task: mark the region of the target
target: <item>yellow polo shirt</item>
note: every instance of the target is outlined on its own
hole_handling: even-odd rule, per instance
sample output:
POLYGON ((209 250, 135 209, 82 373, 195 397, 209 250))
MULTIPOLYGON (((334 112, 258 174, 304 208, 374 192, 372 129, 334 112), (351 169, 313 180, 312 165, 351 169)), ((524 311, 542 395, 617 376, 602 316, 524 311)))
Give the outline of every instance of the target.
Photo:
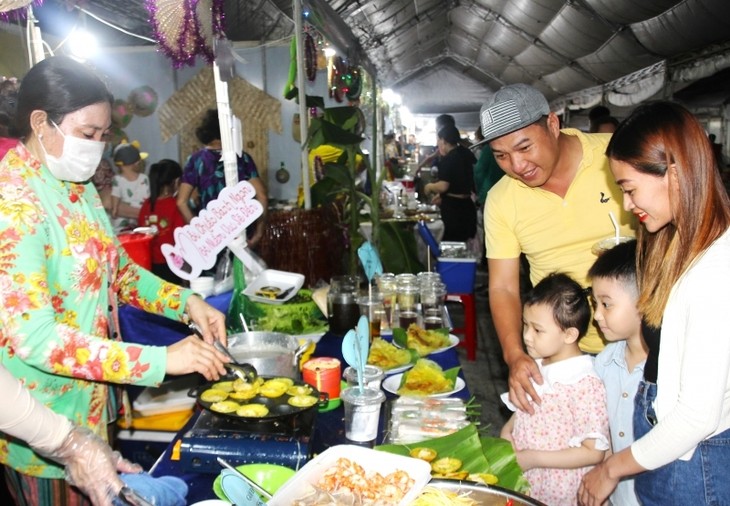
MULTIPOLYGON (((540 188, 532 188, 517 180, 509 177, 502 178, 488 193, 485 208, 485 232, 487 257, 494 259, 513 259, 525 254, 530 266, 530 276, 533 286, 551 272, 561 272, 569 275, 583 286, 588 286, 587 273, 596 258, 590 248, 598 241, 614 235, 614 229, 608 212, 612 212, 619 222, 622 235, 634 236, 636 224, 633 215, 622 210, 622 195, 611 174, 605 152, 611 134, 586 134, 574 129, 564 129, 563 134, 578 136, 582 145, 583 157, 575 177, 564 198, 540 188)), ((601 351, 604 345, 595 326, 591 324, 588 334, 579 342, 583 351, 593 353, 601 351)))

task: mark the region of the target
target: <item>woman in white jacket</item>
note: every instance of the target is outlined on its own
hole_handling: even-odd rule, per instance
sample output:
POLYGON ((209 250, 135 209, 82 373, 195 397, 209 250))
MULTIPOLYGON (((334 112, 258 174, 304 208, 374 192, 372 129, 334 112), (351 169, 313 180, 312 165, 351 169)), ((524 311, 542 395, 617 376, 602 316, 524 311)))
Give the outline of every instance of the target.
POLYGON ((639 309, 643 316, 642 333, 649 350, 643 381, 635 398, 634 431, 636 439, 632 446, 611 456, 585 476, 579 494, 580 503, 587 505, 602 504, 622 477, 636 474, 636 492, 643 505, 730 504, 730 480, 726 477, 730 459, 730 337, 726 323, 730 280, 730 203, 717 169, 711 145, 701 124, 684 107, 668 102, 657 102, 640 107, 618 127, 607 148, 612 173, 624 196, 624 207, 634 213, 642 225, 638 235, 637 270, 640 290, 639 309))
POLYGON ((122 458, 119 453, 113 452, 107 443, 87 429, 73 425, 68 419, 35 400, 16 378, 0 365, 0 410, 0 431, 26 442, 39 453, 63 465, 66 472, 66 479, 89 497, 95 506, 111 506, 113 498, 118 495, 124 484, 117 472, 136 473, 143 471, 141 467, 122 458))

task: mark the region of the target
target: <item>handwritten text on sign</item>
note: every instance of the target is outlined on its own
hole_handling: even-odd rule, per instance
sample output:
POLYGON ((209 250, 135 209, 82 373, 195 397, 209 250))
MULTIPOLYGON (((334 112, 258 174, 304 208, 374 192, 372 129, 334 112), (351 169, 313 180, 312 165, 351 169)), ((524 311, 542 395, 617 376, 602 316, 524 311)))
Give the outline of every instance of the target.
POLYGON ((216 199, 212 201, 187 225, 174 230, 175 245, 163 244, 161 249, 169 267, 177 276, 189 280, 197 278, 201 272, 214 266, 218 253, 240 234, 264 212, 259 201, 254 199, 255 191, 252 185, 246 181, 241 181, 234 186, 224 188, 216 199))

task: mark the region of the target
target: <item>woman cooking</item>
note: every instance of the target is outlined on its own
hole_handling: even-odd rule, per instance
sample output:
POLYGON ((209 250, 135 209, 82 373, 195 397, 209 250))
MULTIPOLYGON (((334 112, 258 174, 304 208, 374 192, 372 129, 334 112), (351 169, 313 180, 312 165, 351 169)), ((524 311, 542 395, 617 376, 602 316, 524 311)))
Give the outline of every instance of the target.
MULTIPOLYGON (((85 66, 66 57, 53 57, 36 64, 23 79, 19 92, 16 121, 22 141, 0 163, 2 198, 0 204, 0 361, 36 398, 50 408, 105 438, 108 424, 115 419, 118 398, 108 384, 158 385, 166 374, 202 373, 210 381, 225 373, 223 363, 229 361, 211 345, 215 338, 225 342, 225 316, 192 292, 163 281, 131 261, 115 237, 97 192, 89 182, 104 151, 103 135, 110 129, 112 98, 102 81, 85 66), (116 308, 121 302, 180 321, 192 320, 201 328, 204 340, 190 336, 166 348, 129 344, 119 341, 116 308)), ((6 466, 6 476, 18 504, 85 504, 85 498, 63 481, 63 468, 47 461, 22 442, 0 434, 0 459, 6 466)))
POLYGON ((441 158, 438 164, 438 181, 429 183, 423 187, 426 194, 436 194, 431 202, 440 206, 444 230, 443 241, 454 241, 465 242, 474 237, 476 233, 476 209, 472 196, 474 190, 473 166, 476 160, 472 152, 459 144, 460 136, 457 128, 452 125, 446 125, 439 130, 437 144, 441 158))

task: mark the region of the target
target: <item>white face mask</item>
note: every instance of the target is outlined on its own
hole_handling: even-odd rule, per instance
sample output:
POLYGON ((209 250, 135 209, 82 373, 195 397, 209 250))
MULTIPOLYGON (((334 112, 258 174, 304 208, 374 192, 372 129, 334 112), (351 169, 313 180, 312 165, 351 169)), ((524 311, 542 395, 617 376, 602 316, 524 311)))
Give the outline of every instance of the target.
POLYGON ((105 142, 84 139, 64 134, 56 124, 52 122, 55 127, 64 138, 63 152, 60 157, 55 157, 48 154, 41 139, 40 143, 44 152, 47 166, 51 173, 58 179, 71 182, 85 182, 93 176, 101 160, 105 147, 105 142))

